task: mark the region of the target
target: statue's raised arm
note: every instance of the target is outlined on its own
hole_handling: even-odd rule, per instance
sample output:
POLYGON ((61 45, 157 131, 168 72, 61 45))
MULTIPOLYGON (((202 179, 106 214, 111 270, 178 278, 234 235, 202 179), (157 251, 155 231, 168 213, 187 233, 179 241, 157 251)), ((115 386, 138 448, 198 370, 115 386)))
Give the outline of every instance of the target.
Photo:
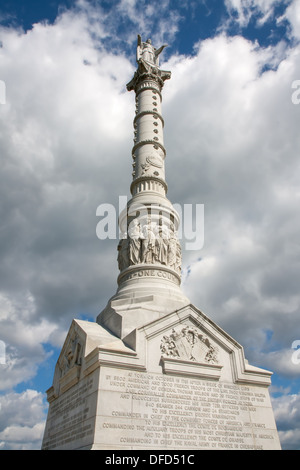
POLYGON ((137 44, 136 59, 138 63, 142 56, 142 40, 140 35, 138 33, 137 40, 137 44))
POLYGON ((159 49, 155 50, 155 55, 157 63, 158 66, 158 57, 161 52, 162 52, 165 47, 167 47, 166 43, 165 45, 162 45, 159 49))

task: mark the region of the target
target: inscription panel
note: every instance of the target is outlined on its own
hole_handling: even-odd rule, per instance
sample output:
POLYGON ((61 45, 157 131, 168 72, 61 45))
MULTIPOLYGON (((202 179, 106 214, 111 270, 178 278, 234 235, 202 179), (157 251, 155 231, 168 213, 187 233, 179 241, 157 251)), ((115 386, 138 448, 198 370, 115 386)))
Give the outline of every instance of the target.
POLYGON ((42 449, 69 449, 76 448, 78 444, 83 445, 89 445, 92 441, 94 433, 94 426, 96 410, 96 406, 97 380, 95 381, 92 374, 90 376, 82 380, 60 396, 50 404, 46 428, 42 449))
POLYGON ((172 377, 162 375, 137 372, 119 371, 103 368, 101 380, 102 398, 98 412, 100 416, 97 425, 97 433, 105 446, 111 443, 129 448, 170 449, 190 448, 197 449, 245 449, 261 450, 278 448, 277 434, 269 397, 268 391, 260 387, 252 387, 226 383, 219 383, 190 378, 172 377))

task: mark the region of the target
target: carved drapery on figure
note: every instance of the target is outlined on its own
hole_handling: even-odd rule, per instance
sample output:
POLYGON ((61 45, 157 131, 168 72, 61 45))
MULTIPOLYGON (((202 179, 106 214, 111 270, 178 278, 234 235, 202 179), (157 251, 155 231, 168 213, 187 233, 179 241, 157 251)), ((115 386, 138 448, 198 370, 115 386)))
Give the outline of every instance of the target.
POLYGON ((128 237, 125 233, 118 246, 118 263, 120 272, 130 266, 140 264, 160 264, 172 268, 180 275, 181 269, 181 247, 175 231, 173 222, 169 225, 162 223, 153 222, 149 216, 147 222, 144 221, 140 222, 137 217, 129 224, 128 237))
POLYGON ((122 239, 119 241, 118 248, 118 266, 120 271, 124 270, 125 268, 129 266, 129 249, 128 251, 129 244, 126 235, 124 235, 122 239))

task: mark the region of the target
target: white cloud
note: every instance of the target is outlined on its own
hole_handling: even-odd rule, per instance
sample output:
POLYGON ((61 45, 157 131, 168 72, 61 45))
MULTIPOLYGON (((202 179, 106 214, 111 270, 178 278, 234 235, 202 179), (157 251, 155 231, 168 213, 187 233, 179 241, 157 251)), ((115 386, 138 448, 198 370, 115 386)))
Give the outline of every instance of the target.
POLYGON ((285 450, 300 450, 299 442, 300 436, 300 395, 293 394, 291 395, 283 395, 277 398, 273 398, 272 402, 274 409, 274 413, 278 429, 280 427, 279 435, 282 446, 285 450))
POLYGON ((164 113, 166 122, 167 172, 171 199, 175 201, 205 203, 205 245, 200 253, 184 252, 185 267, 190 266, 184 288, 191 300, 206 312, 249 349, 270 347, 263 330, 274 331, 274 339, 283 347, 289 348, 293 337, 300 334, 298 323, 300 299, 297 283, 300 268, 298 207, 299 203, 299 158, 300 142, 298 129, 299 107, 291 105, 291 84, 300 71, 297 56, 297 47, 280 55, 279 67, 261 74, 262 65, 277 56, 278 49, 261 49, 240 37, 229 39, 225 35, 202 42, 197 56, 190 58, 178 57, 167 64, 173 75, 164 92, 164 113))
MULTIPOLYGON (((122 57, 99 51, 86 31, 87 18, 73 22, 73 18, 66 14, 53 25, 38 25, 24 35, 5 30, 2 35, 3 47, 1 51, 5 72, 3 77, 7 85, 7 105, 1 107, 3 124, 1 140, 3 165, 2 180, 2 221, 5 229, 2 233, 3 260, 2 271, 6 288, 29 289, 36 299, 45 298, 46 290, 41 293, 42 286, 48 286, 48 302, 37 306, 39 314, 60 316, 65 307, 63 296, 73 297, 70 271, 81 283, 83 257, 77 247, 86 241, 84 258, 92 271, 101 260, 96 256, 100 246, 95 235, 97 206, 106 199, 110 188, 114 187, 116 198, 119 190, 127 192, 127 185, 119 185, 118 173, 106 172, 113 162, 120 171, 130 173, 130 162, 119 156, 130 152, 130 142, 126 139, 131 130, 131 122, 126 120, 127 110, 133 98, 125 92, 126 78, 131 76, 132 69, 130 63, 122 57), (63 281, 65 289, 65 295, 58 287, 63 281), (67 276, 61 265, 69 266, 67 276), (61 303, 59 310, 53 296, 61 303), (89 248, 93 244, 93 253, 89 248)), ((85 295, 91 297, 91 291, 85 295)))
POLYGON ((280 0, 225 0, 225 4, 227 8, 229 13, 231 14, 235 21, 237 21, 241 27, 247 26, 251 19, 254 15, 258 15, 257 24, 262 25, 271 18, 274 14, 274 9, 280 2, 280 0))
POLYGON ((178 11, 172 7, 172 0, 154 0, 150 2, 146 0, 121 0, 112 12, 112 18, 116 18, 116 15, 120 15, 127 22, 126 35, 126 40, 132 42, 135 40, 137 33, 141 34, 146 39, 151 36, 151 38, 155 43, 172 42, 179 28, 179 23, 182 18, 178 11))
POLYGON ((299 353, 292 348, 292 343, 286 348, 283 347, 278 350, 266 352, 266 353, 260 351, 255 354, 260 357, 259 360, 263 363, 265 368, 269 370, 274 371, 281 377, 292 379, 300 378, 300 365, 297 363, 298 361, 299 353), (296 356, 297 362, 294 360, 296 356))
POLYGON ((280 20, 284 19, 288 20, 291 26, 291 35, 299 40, 300 38, 300 4, 298 0, 294 0, 290 4, 282 18, 280 18, 280 20))
POLYGON ((50 322, 45 318, 37 319, 34 298, 29 294, 18 299, 17 297, 13 300, 7 296, 0 294, 0 310, 1 340, 5 346, 5 355, 1 369, 1 375, 0 390, 7 390, 17 385, 23 381, 33 378, 37 372, 38 365, 49 358, 43 347, 43 343, 51 342, 53 346, 61 346, 63 338, 65 332, 55 323, 50 322))
POLYGON ((0 417, 0 448, 8 450, 21 450, 40 449, 45 425, 45 406, 43 394, 37 392, 29 389, 20 394, 12 392, 0 397, 0 406, 1 412, 0 417))

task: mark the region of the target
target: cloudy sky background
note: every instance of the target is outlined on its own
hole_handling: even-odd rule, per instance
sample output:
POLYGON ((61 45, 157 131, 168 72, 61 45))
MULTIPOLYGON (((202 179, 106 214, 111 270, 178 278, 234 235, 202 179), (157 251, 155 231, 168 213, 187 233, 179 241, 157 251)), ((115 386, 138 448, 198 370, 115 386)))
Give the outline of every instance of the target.
POLYGON ((243 345, 250 363, 274 371, 271 392, 282 448, 300 449, 300 354, 291 345, 300 338, 300 219, 299 215, 300 193, 300 91, 292 87, 300 77, 300 0, 151 0, 21 2, 14 0, 0 6, 0 78, 6 87, 6 103, 0 105, 0 212, 0 340, 6 349, 0 360, 0 449, 40 449, 47 409, 45 390, 51 386, 55 362, 73 317, 94 320, 116 290, 117 268, 117 240, 98 240, 96 209, 102 203, 112 203, 118 211, 119 196, 129 196, 133 139, 134 93, 128 93, 125 86, 135 71, 136 36, 139 32, 144 40, 151 36, 154 45, 169 44, 161 57, 162 68, 172 71, 172 79, 166 83, 163 92, 163 115, 165 120, 166 172, 169 189, 168 198, 174 203, 205 204, 205 244, 199 251, 183 251, 183 290, 193 303, 243 345))

